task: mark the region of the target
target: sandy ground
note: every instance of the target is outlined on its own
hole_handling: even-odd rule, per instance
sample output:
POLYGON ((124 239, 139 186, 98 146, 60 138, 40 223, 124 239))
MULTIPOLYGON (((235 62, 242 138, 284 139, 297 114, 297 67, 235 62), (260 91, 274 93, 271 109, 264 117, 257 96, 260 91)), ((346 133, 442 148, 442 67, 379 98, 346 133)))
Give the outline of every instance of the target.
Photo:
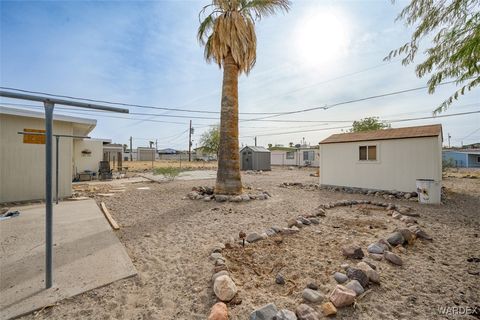
MULTIPOLYGON (((244 184, 268 190, 273 196, 270 200, 244 203, 218 203, 180 199, 195 185, 213 185, 213 180, 154 183, 146 182, 126 185, 127 191, 103 199, 121 228, 117 233, 139 273, 137 277, 120 281, 67 300, 24 319, 205 319, 215 300, 211 284, 212 264, 208 257, 214 244, 225 241, 242 230, 246 232, 261 231, 273 225, 285 226, 287 220, 299 214, 310 214, 319 204, 342 199, 379 199, 371 196, 353 195, 334 192, 279 188, 281 182, 316 183, 318 178, 309 177, 314 170, 276 170, 257 175, 243 175, 244 184)), ((377 286, 358 303, 356 309, 348 308, 340 310, 337 319, 438 319, 437 307, 480 306, 480 277, 466 272, 480 270, 480 263, 467 262, 467 257, 480 257, 480 179, 445 178, 444 184, 450 191, 447 204, 438 206, 424 206, 411 202, 396 200, 391 202, 411 205, 420 214, 419 225, 434 237, 434 242, 418 241, 401 256, 405 262, 403 267, 394 267, 384 262, 376 262, 381 274, 381 284, 377 286)), ((339 269, 344 260, 339 249, 346 243, 357 243, 363 246, 394 229, 400 223, 393 220, 382 211, 340 208, 329 210, 318 226, 307 227, 298 234, 287 238, 276 256, 269 258, 268 241, 255 243, 259 270, 267 270, 258 277, 247 270, 232 273, 238 283, 242 304, 230 307, 230 319, 247 319, 252 310, 268 302, 274 302, 280 307, 293 307, 301 302, 301 292, 308 280, 315 280, 325 295, 334 285, 330 273, 339 269), (286 275, 295 279, 296 287, 290 292, 273 284, 275 274, 269 274, 266 265, 279 260, 287 266, 286 275)))

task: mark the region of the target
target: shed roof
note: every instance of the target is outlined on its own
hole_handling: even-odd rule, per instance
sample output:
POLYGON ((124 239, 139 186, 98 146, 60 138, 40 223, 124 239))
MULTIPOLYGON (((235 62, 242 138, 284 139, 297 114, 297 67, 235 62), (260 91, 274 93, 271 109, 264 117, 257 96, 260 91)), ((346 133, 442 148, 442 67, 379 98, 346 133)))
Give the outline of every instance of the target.
POLYGON ((269 152, 267 153, 271 152, 267 149, 263 147, 255 146, 245 146, 242 150, 246 148, 248 148, 255 152, 269 152))
POLYGON ((336 134, 332 135, 320 142, 320 144, 340 143, 364 141, 400 139, 408 138, 431 137, 442 135, 442 128, 441 124, 436 124, 434 125, 430 125, 410 127, 390 129, 385 129, 373 131, 336 134))

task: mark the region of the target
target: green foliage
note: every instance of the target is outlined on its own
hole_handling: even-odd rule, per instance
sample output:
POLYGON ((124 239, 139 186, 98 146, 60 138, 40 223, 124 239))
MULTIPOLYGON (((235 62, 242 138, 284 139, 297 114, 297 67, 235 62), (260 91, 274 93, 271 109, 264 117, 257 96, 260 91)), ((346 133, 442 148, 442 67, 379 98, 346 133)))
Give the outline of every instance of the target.
POLYGON ((448 168, 452 168, 456 167, 455 162, 454 160, 450 158, 451 159, 444 160, 446 159, 442 160, 442 166, 443 170, 447 169, 448 168))
POLYGON ((446 110, 460 95, 464 95, 466 90, 469 91, 480 83, 480 5, 479 0, 441 0, 437 1, 427 0, 411 0, 410 4, 404 8, 398 16, 396 20, 404 20, 407 26, 416 26, 409 42, 392 52, 384 59, 389 60, 395 56, 404 55, 402 64, 407 65, 413 62, 418 52, 421 40, 425 38, 429 39, 433 36, 431 46, 424 51, 426 59, 416 66, 416 73, 419 78, 431 73, 428 83, 428 90, 430 94, 434 93, 436 88, 445 79, 455 79, 455 83, 463 86, 440 104, 434 112, 439 113, 446 110))
POLYGON ((154 175, 161 175, 165 176, 168 180, 174 180, 182 171, 181 169, 172 167, 160 167, 154 169, 154 175))
POLYGON ((220 127, 217 126, 213 127, 209 130, 203 133, 200 139, 201 148, 202 148, 204 152, 217 155, 218 154, 220 139, 220 133, 219 128, 220 127))
POLYGON ((368 117, 358 121, 354 121, 352 125, 352 130, 351 128, 350 132, 359 132, 372 131, 379 130, 387 128, 390 128, 390 124, 383 122, 379 121, 377 117, 368 117))

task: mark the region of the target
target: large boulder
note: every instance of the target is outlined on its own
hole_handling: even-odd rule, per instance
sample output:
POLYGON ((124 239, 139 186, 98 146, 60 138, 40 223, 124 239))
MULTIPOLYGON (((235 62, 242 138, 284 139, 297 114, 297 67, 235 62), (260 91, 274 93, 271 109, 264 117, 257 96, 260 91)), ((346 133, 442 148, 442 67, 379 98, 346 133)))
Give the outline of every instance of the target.
POLYGON ((214 292, 218 299, 222 301, 227 302, 233 299, 237 292, 237 289, 235 284, 231 278, 227 275, 223 275, 218 277, 217 277, 214 282, 214 292))

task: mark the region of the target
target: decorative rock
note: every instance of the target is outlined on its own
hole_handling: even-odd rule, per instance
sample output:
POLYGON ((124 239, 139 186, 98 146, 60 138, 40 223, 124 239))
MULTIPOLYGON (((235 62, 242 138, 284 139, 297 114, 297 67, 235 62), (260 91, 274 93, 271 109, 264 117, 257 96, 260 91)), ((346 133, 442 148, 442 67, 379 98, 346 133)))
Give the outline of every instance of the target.
POLYGON ((276 226, 272 226, 271 229, 275 231, 277 233, 281 232, 282 229, 280 227, 276 226))
POLYGON ((218 202, 226 202, 228 200, 228 196, 224 195, 215 195, 215 200, 218 202))
POLYGON ((312 224, 318 225, 320 222, 317 218, 312 218, 308 219, 310 220, 312 224))
POLYGON ((225 260, 223 259, 218 259, 216 260, 215 261, 215 266, 218 266, 225 265, 225 260))
POLYGON ((276 232, 276 231, 271 228, 270 228, 266 230, 265 229, 265 234, 268 236, 272 236, 277 233, 276 232))
POLYGON ((303 299, 309 302, 313 303, 317 303, 321 302, 324 298, 324 296, 318 291, 307 288, 303 290, 302 295, 303 299))
POLYGON ((356 294, 357 296, 362 294, 363 292, 364 294, 364 289, 360 283, 356 280, 351 280, 344 286, 347 288, 353 290, 356 294))
POLYGON ((242 202, 243 200, 242 196, 238 195, 236 196, 234 196, 229 199, 232 202, 242 202))
POLYGON ((376 283, 380 283, 380 277, 378 273, 365 262, 364 263, 363 261, 359 263, 358 262, 357 267, 365 273, 370 281, 376 283))
POLYGON ((376 242, 380 245, 383 246, 385 252, 386 251, 390 251, 392 247, 385 239, 380 239, 376 242))
POLYGON ((335 307, 339 308, 350 305, 354 302, 356 295, 355 291, 352 290, 341 285, 337 285, 336 287, 330 295, 329 299, 335 306, 335 307))
POLYGON ((404 196, 405 199, 410 199, 412 196, 412 194, 410 193, 405 193, 404 196))
POLYGON ((406 241, 405 240, 400 232, 393 232, 392 234, 388 235, 386 239, 389 244, 393 246, 400 245, 398 244, 402 244, 406 241))
POLYGON ((337 282, 338 283, 342 284, 343 283, 347 281, 348 279, 348 277, 344 274, 339 272, 335 272, 334 274, 334 278, 337 282))
POLYGON ((305 304, 300 304, 296 309, 296 314, 298 318, 298 320, 318 320, 319 318, 319 314, 311 307, 305 304))
POLYGON ((400 206, 401 207, 397 208, 397 211, 402 214, 406 214, 410 212, 411 210, 412 209, 406 206, 400 206))
POLYGON ((265 305, 258 309, 257 309, 250 314, 250 320, 270 320, 274 318, 278 311, 277 307, 272 303, 268 303, 270 304, 265 305))
POLYGON ((340 265, 341 268, 346 271, 349 267, 349 265, 350 264, 344 263, 340 265))
POLYGON ((320 208, 318 208, 316 213, 316 217, 317 216, 323 217, 326 216, 326 213, 324 209, 320 208))
POLYGON ((400 221, 404 222, 408 224, 412 223, 416 223, 417 221, 413 217, 407 216, 402 216, 400 219, 400 221))
POLYGON ((350 268, 347 270, 347 274, 348 278, 355 280, 358 280, 362 287, 366 287, 369 281, 369 279, 365 272, 363 270, 355 268, 350 268))
POLYGON ((364 256, 364 254, 362 250, 359 246, 347 246, 349 247, 345 247, 341 250, 343 251, 343 255, 349 258, 356 259, 362 259, 364 256))
POLYGON ((285 284, 285 280, 283 275, 279 273, 276 276, 275 281, 276 283, 281 285, 285 284))
POLYGON ((210 259, 214 261, 218 260, 219 259, 225 260, 224 259, 224 258, 221 253, 217 252, 212 252, 211 256, 210 254, 210 259))
POLYGON ((213 306, 211 310, 209 317, 208 315, 208 320, 228 320, 228 310, 226 304, 222 302, 219 302, 214 305, 213 306))
POLYGON ((299 232, 299 229, 296 227, 294 226, 290 228, 283 228, 281 232, 283 233, 281 234, 293 234, 299 232))
POLYGON ((307 288, 314 290, 318 290, 318 287, 315 283, 311 282, 307 284, 307 288))
POLYGON ((229 276, 229 272, 227 270, 223 270, 218 272, 214 274, 213 274, 212 279, 213 283, 219 276, 225 275, 229 276))
POLYGON ((226 275, 222 275, 222 276, 217 277, 214 283, 214 292, 218 299, 222 301, 227 302, 233 299, 237 292, 237 289, 235 284, 230 277, 226 275))
POLYGON ((381 261, 383 259, 383 255, 381 254, 376 254, 370 253, 369 256, 370 257, 375 260, 377 261, 381 261))
POLYGON ((433 240, 433 238, 427 234, 427 233, 420 229, 418 229, 415 233, 416 237, 421 239, 428 240, 433 240))
POLYGON ((404 216, 396 211, 395 210, 392 214, 392 218, 396 219, 400 219, 404 216))
POLYGON ((251 233, 246 237, 246 239, 247 241, 251 243, 254 242, 258 241, 262 239, 262 236, 255 232, 251 233))
POLYGON ((414 243, 415 239, 416 236, 408 229, 404 228, 402 229, 396 230, 401 233, 406 242, 410 245, 411 245, 414 243))
POLYGON ((214 252, 220 253, 224 248, 225 250, 225 244, 221 243, 217 243, 219 244, 214 245, 212 249, 212 253, 216 253, 214 252))
POLYGON ((370 253, 377 254, 383 254, 384 250, 384 248, 383 246, 378 244, 379 243, 372 243, 367 247, 367 251, 370 253))
POLYGON ((312 222, 308 219, 304 217, 299 217, 299 221, 303 224, 306 225, 310 225, 311 223, 312 222))
POLYGON ((337 310, 335 306, 331 302, 327 302, 323 304, 322 304, 321 308, 324 316, 328 316, 335 315, 337 312, 337 310))
POLYGON ((297 320, 297 317, 294 312, 291 311, 286 309, 282 309, 278 311, 273 318, 273 320, 297 320))
POLYGON ((399 265, 399 266, 403 265, 403 263, 402 259, 393 253, 386 251, 384 254, 385 259, 392 263, 392 264, 399 265))
POLYGON ((242 201, 246 202, 251 200, 249 195, 247 194, 243 194, 241 195, 242 201))

